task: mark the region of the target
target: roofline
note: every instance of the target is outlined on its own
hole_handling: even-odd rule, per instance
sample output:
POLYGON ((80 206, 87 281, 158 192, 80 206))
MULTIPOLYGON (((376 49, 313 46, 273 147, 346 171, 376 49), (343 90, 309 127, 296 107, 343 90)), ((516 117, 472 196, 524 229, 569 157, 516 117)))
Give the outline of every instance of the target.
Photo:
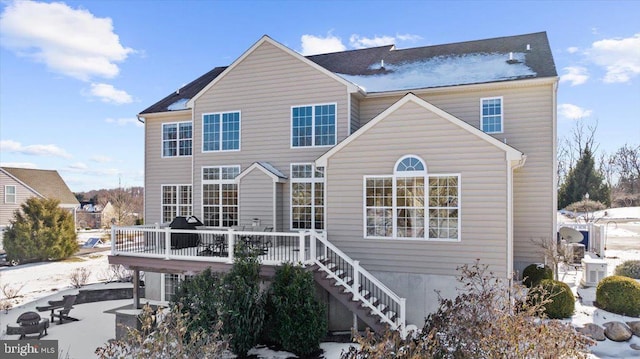
POLYGON ((191 116, 192 112, 193 111, 189 108, 190 109, 176 110, 172 111, 152 112, 142 114, 142 113, 139 114, 135 116, 137 116, 139 121, 144 123, 147 119, 147 117, 152 118, 171 117, 175 117, 184 115, 191 116), (141 117, 144 121, 140 121, 141 117))
POLYGON ((523 161, 524 154, 511 146, 504 143, 439 108, 411 93, 407 94, 373 119, 344 140, 332 148, 316 160, 316 166, 326 167, 328 161, 333 155, 341 150, 378 123, 390 115, 408 102, 413 102, 458 126, 470 133, 504 151, 506 155, 506 160, 513 162, 518 162, 523 161))
POLYGON ((247 50, 230 65, 208 84, 189 100, 188 100, 185 107, 193 108, 196 100, 223 78, 261 45, 266 42, 273 45, 297 59, 306 64, 311 66, 321 72, 348 87, 351 92, 358 92, 359 90, 358 86, 328 70, 287 47, 274 40, 267 35, 263 35, 258 41, 247 50))
POLYGON ((553 77, 547 77, 524 79, 497 81, 473 84, 455 85, 451 85, 436 87, 423 88, 407 90, 396 90, 381 92, 367 92, 365 97, 370 98, 384 97, 392 95, 404 95, 408 93, 420 94, 427 93, 449 92, 453 91, 460 92, 482 90, 488 87, 495 88, 509 88, 534 86, 548 84, 553 84, 558 83, 559 79, 558 75, 553 77))
POLYGON ((266 168, 260 163, 259 162, 255 162, 243 171, 236 177, 236 181, 239 181, 256 168, 260 170, 266 174, 273 179, 273 182, 278 183, 285 183, 286 181, 287 180, 278 176, 274 173, 270 171, 266 168))
POLYGON ((21 180, 4 169, 5 168, 0 167, 0 170, 24 186, 42 198, 46 198, 46 197, 36 190, 21 180))

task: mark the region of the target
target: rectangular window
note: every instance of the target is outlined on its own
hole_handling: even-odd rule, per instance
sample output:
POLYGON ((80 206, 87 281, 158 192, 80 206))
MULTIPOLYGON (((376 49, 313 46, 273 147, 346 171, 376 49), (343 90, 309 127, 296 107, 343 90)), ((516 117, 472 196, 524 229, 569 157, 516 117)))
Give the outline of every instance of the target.
POLYGON ((324 168, 314 168, 313 164, 291 164, 291 229, 309 229, 324 230, 324 168))
POLYGON ((429 176, 429 238, 436 239, 459 239, 459 176, 429 176))
POLYGON ((14 204, 17 202, 16 193, 16 186, 14 185, 6 185, 5 188, 5 203, 10 204, 14 204))
POLYGON ((481 128, 483 132, 490 133, 503 133, 503 114, 502 97, 496 97, 494 98, 485 98, 481 99, 481 128))
POLYGON ((219 227, 230 227, 238 224, 238 186, 234 179, 240 174, 240 166, 220 166, 216 167, 203 167, 202 171, 203 189, 203 211, 204 223, 206 226, 219 227))
POLYGON ((179 122, 177 123, 164 123, 162 126, 162 157, 192 156, 192 122, 179 122))
POLYGON ((165 223, 170 222, 177 216, 192 216, 192 185, 162 185, 162 222, 165 223))
POLYGON ((393 236, 393 177, 371 177, 365 178, 365 186, 366 190, 365 195, 366 225, 365 233, 367 237, 389 237, 393 236))
POLYGON ((423 176, 410 177, 396 176, 373 176, 364 178, 365 194, 365 237, 380 238, 417 238, 439 240, 460 240, 459 203, 460 184, 459 175, 432 175, 427 177, 423 176))
POLYGON ((225 113, 203 114, 203 152, 218 151, 232 151, 240 149, 240 112, 229 112, 225 113))
POLYGON ((194 277, 190 275, 175 274, 167 273, 163 273, 162 276, 163 276, 164 288, 162 298, 163 296, 164 301, 169 302, 173 300, 175 295, 178 288, 185 280, 194 277))
POLYGON ((336 104, 324 104, 322 105, 314 105, 308 106, 292 107, 292 131, 292 147, 332 146, 336 144, 336 104))

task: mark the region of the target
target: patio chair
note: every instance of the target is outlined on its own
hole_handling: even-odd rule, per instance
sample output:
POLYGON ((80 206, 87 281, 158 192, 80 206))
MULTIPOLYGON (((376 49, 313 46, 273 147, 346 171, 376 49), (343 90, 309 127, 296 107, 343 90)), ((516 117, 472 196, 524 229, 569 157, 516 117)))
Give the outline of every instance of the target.
POLYGON ((37 334, 37 338, 39 339, 48 334, 47 329, 49 326, 49 319, 45 318, 41 318, 39 314, 35 312, 30 311, 22 313, 18 318, 16 322, 20 325, 16 327, 7 325, 7 335, 20 335, 19 340, 36 338, 36 337, 28 337, 27 334, 37 334))
POLYGON ((77 295, 64 295, 62 300, 54 301, 49 301, 49 306, 39 307, 35 307, 39 311, 43 311, 50 310, 51 322, 55 322, 55 318, 59 318, 59 324, 63 324, 65 320, 70 321, 78 321, 78 319, 68 316, 75 303, 77 295))

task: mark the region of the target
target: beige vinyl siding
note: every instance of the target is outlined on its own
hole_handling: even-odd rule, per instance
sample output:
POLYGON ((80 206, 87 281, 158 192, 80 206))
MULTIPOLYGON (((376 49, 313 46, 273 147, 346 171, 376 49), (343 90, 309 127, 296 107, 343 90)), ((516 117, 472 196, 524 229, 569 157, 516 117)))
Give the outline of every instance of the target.
POLYGON ((254 169, 240 180, 239 189, 239 225, 251 226, 254 218, 259 218, 261 226, 274 226, 274 181, 270 176, 258 169, 254 169))
MULTIPOLYGON (((492 134, 496 139, 503 141, 527 155, 525 166, 514 172, 514 255, 515 269, 521 271, 523 263, 530 263, 543 260, 538 249, 531 243, 531 239, 548 238, 555 236, 555 216, 556 204, 554 200, 555 185, 554 178, 555 144, 553 114, 554 108, 553 101, 554 93, 553 84, 537 84, 529 86, 525 83, 520 83, 516 86, 507 84, 490 84, 472 91, 452 90, 447 92, 439 91, 415 93, 420 97, 477 128, 480 122, 480 98, 503 96, 503 133, 492 134)), ((362 125, 399 99, 399 96, 366 98, 360 102, 362 125)))
MULTIPOLYGON (((195 160, 194 171, 198 171, 203 166, 240 165, 242 171, 258 160, 267 162, 288 176, 291 163, 312 162, 331 147, 291 148, 291 106, 297 106, 335 103, 337 113, 337 143, 348 135, 348 118, 349 112, 346 86, 318 70, 265 41, 226 74, 205 93, 196 100, 194 112, 194 150, 195 160), (202 153, 202 115, 209 112, 241 111, 241 151, 202 153)), ((282 187, 283 228, 289 228, 289 186, 282 187)), ((194 186, 194 203, 201 204, 201 188, 200 179, 196 175, 194 186)), ((196 205, 194 214, 199 215, 201 205, 196 205)))
POLYGON ((351 120, 350 127, 351 133, 353 133, 358 130, 361 126, 360 125, 360 102, 359 98, 354 95, 351 95, 351 114, 350 112, 351 120))
POLYGON ((183 185, 192 183, 192 156, 176 157, 162 157, 162 123, 190 121, 189 113, 177 115, 175 117, 161 116, 156 117, 150 114, 145 119, 145 223, 149 224, 162 222, 162 214, 161 210, 162 200, 162 185, 183 185))
POLYGON ((326 177, 328 194, 327 203, 328 212, 327 225, 330 241, 362 264, 367 270, 452 275, 456 275, 456 267, 464 263, 471 263, 477 258, 492 266, 492 270, 506 272, 507 250, 507 168, 505 152, 418 105, 410 102, 404 105, 330 158, 326 177), (443 242, 425 240, 363 239, 363 176, 392 175, 397 160, 408 154, 417 155, 426 162, 428 174, 461 174, 461 241, 443 242))
POLYGON ((28 198, 36 196, 40 197, 33 191, 5 173, 0 170, 0 226, 7 226, 10 219, 13 219, 14 213, 16 210, 20 209, 22 203, 24 203, 28 198), (12 185, 16 187, 16 203, 5 203, 5 185, 13 186, 12 185))

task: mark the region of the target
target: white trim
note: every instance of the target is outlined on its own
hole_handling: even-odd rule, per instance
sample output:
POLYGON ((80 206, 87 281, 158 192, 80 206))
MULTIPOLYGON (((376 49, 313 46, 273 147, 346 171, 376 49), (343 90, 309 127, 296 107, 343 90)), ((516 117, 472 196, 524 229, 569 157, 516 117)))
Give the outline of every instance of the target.
POLYGON ((350 82, 330 71, 283 45, 272 39, 269 36, 265 35, 261 38, 215 78, 194 96, 184 105, 187 107, 194 107, 195 101, 197 100, 212 87, 224 78, 229 73, 234 70, 236 66, 249 56, 259 47, 264 43, 269 43, 289 55, 341 84, 345 85, 350 92, 359 92, 360 90, 357 85, 350 82))
POLYGON ((542 78, 525 79, 504 81, 490 82, 478 84, 454 85, 435 87, 421 88, 406 90, 395 90, 383 92, 371 92, 365 94, 366 98, 370 99, 382 97, 397 96, 403 96, 409 92, 422 95, 436 94, 445 92, 448 93, 453 91, 458 92, 467 92, 482 91, 528 87, 530 87, 557 83, 559 77, 540 77, 542 78))
POLYGON ((279 183, 284 183, 286 182, 286 178, 279 177, 278 175, 269 170, 265 167, 259 162, 254 162, 254 163, 243 171, 236 177, 236 181, 240 182, 243 178, 255 169, 257 169, 268 175, 274 182, 279 183))
POLYGON ((329 148, 335 146, 338 142, 338 107, 337 102, 331 102, 329 103, 320 103, 312 104, 294 105, 290 106, 290 120, 289 124, 290 132, 289 140, 290 144, 290 149, 318 148, 329 148), (315 142, 316 117, 315 108, 317 106, 326 106, 329 105, 333 105, 335 108, 335 112, 334 125, 335 129, 334 138, 334 143, 330 145, 316 145, 315 142), (312 145, 308 146, 293 146, 293 108, 301 108, 303 107, 312 107, 312 134, 311 132, 312 145))
MULTIPOLYGON (((348 136, 352 134, 352 126, 351 128, 352 120, 352 102, 351 95, 347 89, 347 95, 346 93, 347 99, 347 119, 348 117, 346 136, 348 136)), ((336 132, 337 134, 337 129, 336 132)))
POLYGON ((231 152, 236 152, 241 151, 242 135, 242 114, 240 110, 235 111, 212 112, 202 113, 201 116, 201 153, 205 154, 208 153, 231 152), (222 149, 223 145, 223 114, 233 114, 237 112, 239 117, 238 122, 238 148, 234 149, 226 150, 222 149), (204 137, 205 133, 204 128, 204 115, 220 115, 219 132, 219 139, 220 149, 216 150, 204 150, 204 137))
POLYGON ((191 214, 195 213, 194 212, 194 206, 193 201, 194 195, 193 184, 184 183, 182 184, 161 184, 160 197, 160 214, 159 223, 163 223, 163 217, 164 213, 163 208, 165 206, 164 202, 163 189, 165 187, 172 186, 176 186, 176 203, 172 205, 176 207, 176 216, 180 215, 178 208, 179 208, 179 202, 180 186, 191 186, 191 214))
MULTIPOLYGON (((363 176, 362 196, 363 200, 362 204, 363 216, 363 237, 366 239, 391 240, 416 240, 434 242, 462 242, 462 236, 461 228, 462 218, 462 175, 459 173, 447 173, 429 174, 425 171, 415 171, 410 177, 420 177, 424 178, 424 232, 423 237, 398 237, 397 230, 397 179, 406 176, 398 176, 395 171, 395 168, 400 161, 399 159, 394 166, 394 175, 367 175, 363 176), (457 238, 429 238, 429 210, 436 207, 429 207, 429 179, 432 177, 456 177, 458 181, 457 186, 457 207, 458 212, 457 221, 457 238), (382 236, 368 236, 367 231, 367 187, 366 183, 368 179, 391 179, 392 183, 392 234, 390 237, 382 236)), ((401 158, 414 157, 421 158, 413 155, 408 155, 401 158)))
POLYGON ((193 156, 194 148, 194 129, 193 120, 188 120, 184 121, 160 122, 160 130, 161 138, 160 143, 161 147, 160 151, 161 155, 161 158, 184 158, 193 156), (176 156, 164 156, 164 144, 165 143, 164 136, 164 125, 171 125, 176 124, 177 133, 177 137, 175 140, 177 146, 176 149, 176 156), (180 130, 180 123, 191 123, 191 155, 180 155, 180 140, 179 136, 180 130))
POLYGON ((17 186, 15 185, 5 185, 4 192, 4 203, 7 204, 17 204, 17 186), (9 202, 7 199, 7 191, 9 187, 13 187, 13 202, 9 202))
POLYGON ((505 132, 504 125, 504 101, 503 96, 496 96, 492 97, 488 97, 480 98, 480 114, 479 129, 484 132, 490 134, 499 134, 505 132), (483 109, 483 102, 490 100, 495 100, 500 99, 500 131, 484 131, 483 129, 484 125, 483 120, 484 120, 483 109))
POLYGON ((551 233, 549 233, 550 237, 551 238, 555 239, 557 227, 557 213, 558 209, 557 206, 558 202, 557 198, 558 194, 557 179, 557 114, 557 96, 558 82, 556 81, 553 85, 553 94, 552 92, 553 100, 552 116, 553 124, 552 128, 553 134, 553 150, 552 154, 553 166, 553 181, 552 188, 553 186, 552 199, 552 212, 548 214, 551 216, 552 226, 551 233))
MULTIPOLYGON (((4 169, 0 167, 0 170, 8 176, 16 181, 27 189, 31 191, 36 195, 42 198, 46 198, 45 196, 40 193, 35 189, 28 185, 23 181, 9 172, 4 169)), ((17 188, 16 191, 17 193, 17 188)))
MULTIPOLYGON (((293 183, 311 183, 311 205, 310 203, 311 210, 311 230, 321 231, 325 231, 327 228, 319 229, 315 228, 315 191, 316 183, 323 183, 323 195, 325 196, 323 200, 323 219, 324 227, 326 227, 326 208, 327 208, 325 187, 326 181, 325 177, 315 177, 316 167, 313 162, 306 162, 304 163, 290 163, 289 182, 290 182, 289 187, 289 229, 292 231, 308 230, 309 229, 297 228, 293 228, 293 183), (311 171, 312 177, 304 178, 297 178, 293 177, 293 166, 299 166, 311 166, 311 171)), ((322 176, 327 176, 324 172, 322 176)))
POLYGON ((203 223, 208 226, 205 222, 204 213, 204 184, 219 184, 219 189, 218 198, 219 202, 218 205, 213 205, 210 207, 218 207, 219 210, 218 215, 219 226, 223 226, 223 218, 222 189, 222 184, 236 184, 237 196, 237 221, 240 222, 240 185, 238 179, 241 172, 241 165, 217 165, 215 166, 201 166, 200 171, 200 186, 201 194, 200 198, 201 216, 203 223), (215 168, 219 169, 219 179, 215 180, 204 180, 204 169, 211 169, 215 168), (232 179, 222 179, 222 168, 238 168, 238 175, 232 179))
POLYGON ((384 119, 392 114, 402 106, 409 102, 413 102, 431 112, 472 134, 500 149, 507 153, 507 159, 513 159, 523 157, 522 153, 514 148, 481 131, 477 128, 463 121, 435 106, 411 93, 409 93, 388 108, 366 124, 353 134, 332 148, 316 160, 317 167, 325 167, 328 160, 334 155, 384 119))

